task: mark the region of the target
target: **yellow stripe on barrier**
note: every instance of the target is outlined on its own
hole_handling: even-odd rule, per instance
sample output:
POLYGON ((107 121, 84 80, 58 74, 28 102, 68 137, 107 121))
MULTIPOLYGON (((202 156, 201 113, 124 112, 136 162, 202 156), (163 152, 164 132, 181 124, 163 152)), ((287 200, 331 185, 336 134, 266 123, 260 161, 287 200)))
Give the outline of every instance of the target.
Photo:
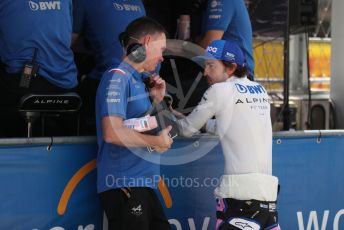
POLYGON ((63 215, 65 213, 70 197, 75 188, 82 179, 90 172, 96 168, 96 160, 94 159, 85 165, 77 171, 74 175, 69 181, 63 192, 58 205, 57 211, 59 215, 63 215))
POLYGON ((162 195, 164 202, 167 208, 171 208, 172 206, 172 199, 170 194, 168 188, 160 176, 160 179, 158 185, 159 190, 162 195))
MULTIPOLYGON (((82 179, 89 173, 96 168, 96 159, 94 159, 86 164, 76 172, 73 176, 69 181, 63 192, 58 205, 57 209, 57 213, 60 215, 64 215, 65 212, 68 205, 68 203, 73 192, 75 188, 82 179)), ((159 192, 160 191, 161 192, 164 202, 167 208, 171 208, 172 206, 172 199, 169 192, 168 188, 164 182, 161 177, 158 183, 159 192)))

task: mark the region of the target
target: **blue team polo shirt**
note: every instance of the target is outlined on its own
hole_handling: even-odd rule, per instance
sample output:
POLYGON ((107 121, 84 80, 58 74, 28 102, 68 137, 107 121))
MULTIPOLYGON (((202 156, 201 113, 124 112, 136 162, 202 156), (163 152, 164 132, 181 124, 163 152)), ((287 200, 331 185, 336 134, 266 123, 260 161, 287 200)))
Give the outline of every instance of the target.
POLYGON ((89 42, 94 52, 96 65, 95 67, 88 76, 94 79, 100 79, 105 71, 112 66, 118 66, 124 53, 123 49, 118 38, 118 35, 125 30, 128 24, 134 20, 145 15, 145 11, 143 3, 139 0, 103 0, 99 1, 91 0, 74 0, 74 6, 73 15, 74 19, 73 26, 73 32, 77 33, 85 37, 89 42))
POLYGON ((243 0, 209 0, 205 15, 203 25, 203 32, 210 30, 223 30, 224 32, 222 39, 236 40, 244 52, 249 72, 253 75, 254 73, 254 62, 252 52, 252 28, 248 12, 243 0))
POLYGON ((133 148, 129 149, 122 146, 104 143, 101 126, 102 117, 110 116, 118 116, 126 119, 142 117, 151 107, 149 96, 142 81, 142 75, 125 62, 122 62, 118 68, 111 69, 104 73, 99 85, 96 98, 96 117, 98 149, 97 163, 98 177, 98 192, 102 192, 112 188, 127 187, 147 187, 156 188, 160 171, 159 165, 152 163, 143 159, 149 159, 150 156, 154 157, 158 154, 150 154, 146 148, 133 148))
POLYGON ((38 75, 45 78, 53 84, 66 89, 76 87, 77 83, 77 73, 72 51, 70 47, 71 43, 72 25, 72 0, 60 0, 46 1, 36 0, 26 1, 0 0, 0 54, 1 60, 6 66, 7 73, 21 73, 25 62, 32 59, 36 47, 38 51, 36 60, 40 65, 38 75))

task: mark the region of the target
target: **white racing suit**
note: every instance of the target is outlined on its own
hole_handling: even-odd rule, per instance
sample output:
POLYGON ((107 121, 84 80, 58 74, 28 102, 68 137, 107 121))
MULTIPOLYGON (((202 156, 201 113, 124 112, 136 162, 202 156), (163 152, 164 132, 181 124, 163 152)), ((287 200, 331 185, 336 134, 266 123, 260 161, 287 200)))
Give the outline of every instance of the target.
POLYGON ((276 207, 278 184, 278 179, 272 175, 272 131, 270 113, 270 102, 268 94, 263 86, 255 82, 249 81, 246 77, 240 78, 233 76, 226 81, 212 85, 205 93, 201 101, 189 116, 178 121, 182 136, 190 136, 206 125, 206 130, 218 133, 221 142, 225 163, 224 172, 220 186, 215 189, 215 194, 218 203, 217 218, 217 229, 245 229, 244 225, 256 229, 279 229, 276 207), (214 116, 216 117, 216 122, 210 119, 214 116))

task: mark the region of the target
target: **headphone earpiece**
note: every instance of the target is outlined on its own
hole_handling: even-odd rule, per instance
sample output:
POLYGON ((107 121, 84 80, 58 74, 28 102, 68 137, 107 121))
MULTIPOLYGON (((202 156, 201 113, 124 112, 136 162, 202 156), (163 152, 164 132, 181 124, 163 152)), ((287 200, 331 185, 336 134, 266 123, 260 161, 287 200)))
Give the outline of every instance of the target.
POLYGON ((128 56, 129 60, 130 60, 136 63, 142 63, 146 58, 146 50, 144 46, 142 44, 138 43, 132 43, 134 44, 130 44, 127 48, 127 52, 126 55, 128 56))

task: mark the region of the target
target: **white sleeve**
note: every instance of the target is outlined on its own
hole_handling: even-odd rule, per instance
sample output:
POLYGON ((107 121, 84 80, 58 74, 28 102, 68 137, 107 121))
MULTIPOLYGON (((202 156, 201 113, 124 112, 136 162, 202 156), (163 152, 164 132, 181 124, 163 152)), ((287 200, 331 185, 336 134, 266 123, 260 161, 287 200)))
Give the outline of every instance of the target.
POLYGON ((206 122, 206 126, 205 128, 206 132, 212 134, 216 135, 218 134, 217 132, 216 123, 216 119, 211 119, 206 122))
POLYGON ((195 109, 186 117, 182 119, 178 120, 179 128, 182 136, 190 137, 191 136, 199 130, 205 125, 207 121, 215 115, 217 110, 217 106, 216 102, 217 100, 216 91, 214 86, 212 86, 205 92, 202 99, 195 109))

